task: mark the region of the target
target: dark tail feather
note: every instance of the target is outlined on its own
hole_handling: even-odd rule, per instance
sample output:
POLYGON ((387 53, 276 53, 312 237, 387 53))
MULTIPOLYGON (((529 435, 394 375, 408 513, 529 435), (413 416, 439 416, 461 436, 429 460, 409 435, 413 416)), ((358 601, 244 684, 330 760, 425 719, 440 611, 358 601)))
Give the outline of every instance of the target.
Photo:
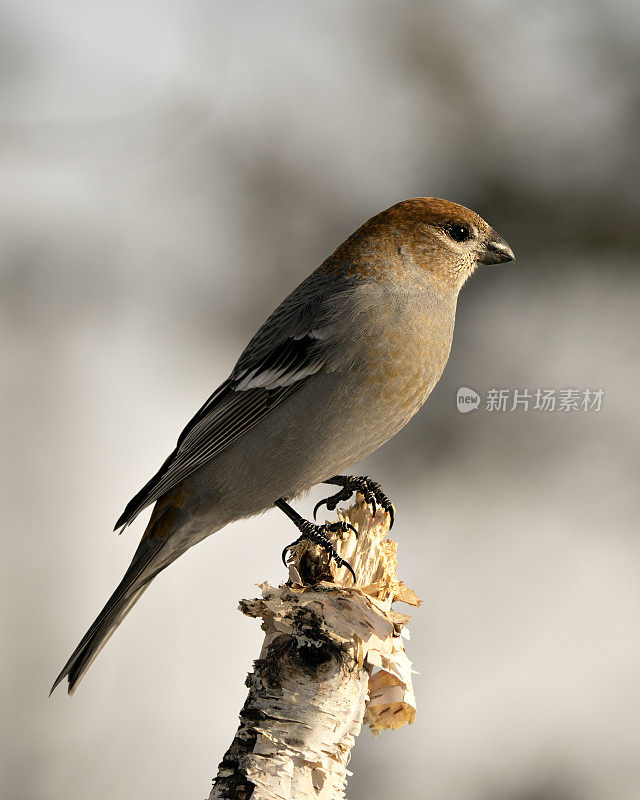
POLYGON ((118 589, 111 597, 98 617, 85 635, 56 679, 51 689, 50 695, 64 678, 68 676, 68 692, 71 696, 80 681, 106 643, 149 584, 147 584, 131 594, 124 593, 118 589))
POLYGON ((75 689, 101 650, 153 579, 169 562, 163 563, 156 569, 149 572, 149 568, 161 549, 163 543, 143 538, 130 566, 116 589, 69 659, 56 679, 49 694, 68 676, 68 692, 71 696, 75 689))

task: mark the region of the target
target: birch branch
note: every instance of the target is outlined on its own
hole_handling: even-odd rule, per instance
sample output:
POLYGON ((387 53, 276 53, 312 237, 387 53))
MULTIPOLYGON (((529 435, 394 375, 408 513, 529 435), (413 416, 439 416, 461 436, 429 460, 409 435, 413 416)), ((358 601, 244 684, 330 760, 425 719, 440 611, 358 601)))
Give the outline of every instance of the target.
POLYGON ((261 653, 246 681, 249 690, 235 738, 221 762, 209 799, 247 800, 338 800, 344 796, 351 750, 364 722, 376 734, 414 721, 416 710, 410 663, 403 642, 409 617, 391 608, 395 599, 417 607, 420 599, 397 578, 397 544, 387 537, 389 517, 381 508, 374 517, 359 495, 355 505, 338 516, 356 526, 358 538, 350 531, 334 538, 334 545, 341 556, 353 565, 358 579, 355 588, 346 568, 337 569, 318 546, 304 541, 294 549, 289 567, 289 582, 276 588, 266 583, 260 585, 262 597, 240 602, 240 609, 245 615, 261 619, 265 637, 261 653))

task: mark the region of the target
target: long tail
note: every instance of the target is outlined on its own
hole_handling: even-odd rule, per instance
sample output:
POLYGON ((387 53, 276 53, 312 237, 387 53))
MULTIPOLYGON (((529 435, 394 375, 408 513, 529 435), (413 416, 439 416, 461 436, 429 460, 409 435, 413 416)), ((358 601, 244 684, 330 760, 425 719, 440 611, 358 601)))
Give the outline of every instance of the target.
POLYGON ((153 536, 156 520, 152 519, 149 526, 122 580, 57 677, 49 694, 68 676, 68 692, 71 696, 75 689, 101 650, 156 575, 177 557, 177 553, 168 554, 165 558, 161 552, 167 543, 153 536))
POLYGON ((68 694, 72 695, 75 689, 101 650, 147 587, 148 583, 131 594, 126 591, 122 584, 118 587, 83 638, 69 659, 56 679, 50 691, 50 695, 64 678, 68 676, 68 694))

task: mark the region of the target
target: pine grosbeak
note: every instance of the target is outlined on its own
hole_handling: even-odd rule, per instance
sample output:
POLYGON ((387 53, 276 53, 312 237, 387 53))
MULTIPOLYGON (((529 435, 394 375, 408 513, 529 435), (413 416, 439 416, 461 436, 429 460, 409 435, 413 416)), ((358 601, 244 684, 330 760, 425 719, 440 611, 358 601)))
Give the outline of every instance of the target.
POLYGON ((317 526, 303 519, 286 502, 320 482, 342 487, 326 502, 330 509, 357 490, 392 514, 394 509, 376 482, 340 474, 393 437, 423 405, 442 374, 450 352, 459 290, 478 266, 514 260, 513 252, 482 218, 465 207, 441 199, 415 198, 397 204, 366 222, 286 298, 253 337, 227 380, 214 392, 181 433, 176 448, 157 473, 130 502, 115 527, 128 526, 143 509, 155 502, 150 521, 124 578, 59 675, 53 688, 67 676, 71 694, 104 644, 156 575, 189 548, 231 522, 277 505, 292 519, 303 537, 314 539, 332 551, 327 534, 345 523, 317 526))

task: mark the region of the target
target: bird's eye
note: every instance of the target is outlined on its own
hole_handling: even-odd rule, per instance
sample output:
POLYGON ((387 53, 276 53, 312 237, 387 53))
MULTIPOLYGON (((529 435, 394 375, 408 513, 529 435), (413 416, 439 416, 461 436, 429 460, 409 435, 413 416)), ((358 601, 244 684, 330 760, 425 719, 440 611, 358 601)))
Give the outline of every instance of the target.
POLYGON ((457 242, 464 242, 471 238, 471 232, 467 226, 458 224, 451 224, 445 229, 450 238, 457 242))

